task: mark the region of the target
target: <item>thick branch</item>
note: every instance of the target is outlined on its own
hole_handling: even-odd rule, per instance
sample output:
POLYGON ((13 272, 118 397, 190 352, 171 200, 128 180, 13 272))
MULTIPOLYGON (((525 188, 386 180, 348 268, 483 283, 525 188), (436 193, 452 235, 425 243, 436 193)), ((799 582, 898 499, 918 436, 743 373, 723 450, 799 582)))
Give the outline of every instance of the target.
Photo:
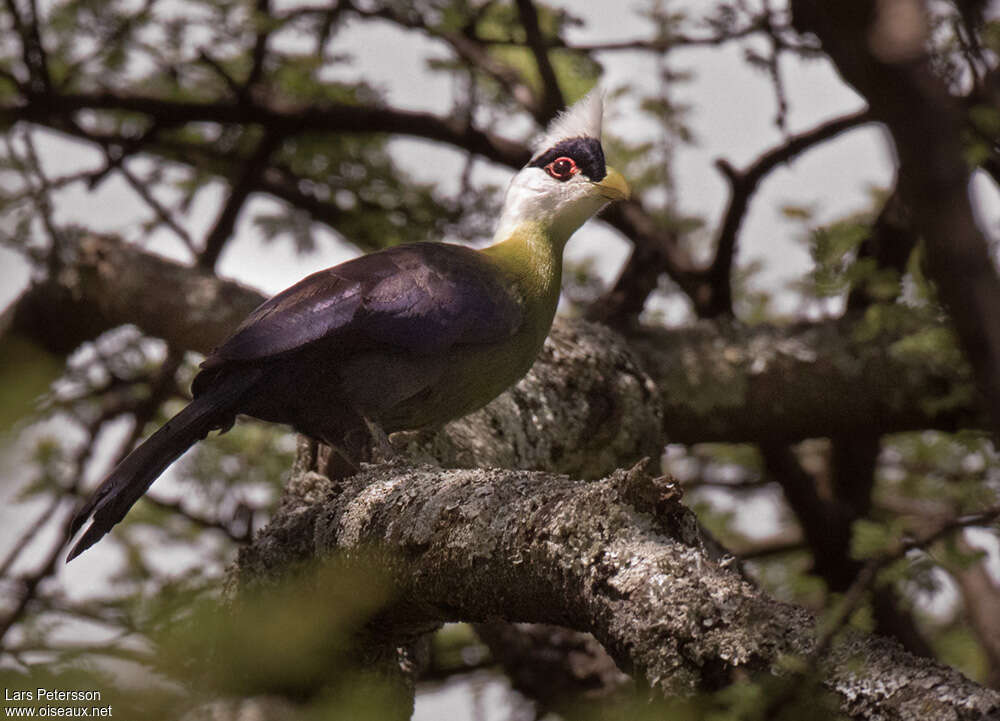
POLYGON ((260 102, 211 102, 172 100, 103 91, 91 94, 50 94, 25 105, 0 107, 0 125, 8 125, 20 119, 51 125, 61 117, 85 109, 135 112, 146 115, 164 127, 191 122, 208 122, 228 124, 259 124, 275 134, 310 131, 335 132, 383 132, 422 137, 463 147, 498 163, 517 168, 527 163, 530 153, 523 144, 469 127, 458 119, 441 117, 429 113, 400 110, 387 107, 331 104, 296 107, 260 102))
POLYGON ((0 324, 0 333, 12 330, 29 338, 53 354, 66 355, 84 342, 120 325, 134 324, 150 335, 165 339, 176 348, 207 353, 231 332, 245 316, 265 298, 260 293, 232 281, 222 280, 113 238, 89 235, 62 250, 59 259, 61 269, 55 276, 33 285, 6 311, 0 324))
POLYGON ((955 366, 931 367, 925 356, 915 357, 905 353, 895 344, 910 332, 929 329, 925 324, 904 331, 902 317, 899 329, 870 336, 862 332, 852 317, 839 320, 782 327, 762 326, 747 328, 735 325, 705 323, 691 329, 646 331, 629 335, 630 346, 661 393, 666 438, 679 442, 724 441, 773 442, 854 433, 865 427, 871 434, 923 428, 983 427, 987 420, 980 406, 948 401, 948 394, 961 388, 968 392, 967 370, 955 366), (943 402, 936 406, 933 397, 943 402))
MULTIPOLYGON (((777 670, 784 654, 807 656, 815 644, 815 621, 805 611, 767 598, 705 552, 693 515, 681 505, 675 486, 633 469, 589 484, 550 474, 495 470, 447 471, 396 466, 373 467, 333 488, 325 478, 307 470, 296 476, 270 526, 239 556, 231 589, 239 592, 274 579, 302 561, 376 545, 387 550, 389 573, 403 603, 388 609, 379 621, 379 629, 404 638, 436 621, 493 619, 556 624, 594 633, 622 668, 644 676, 651 685, 672 694, 711 686, 739 671, 777 670)), ((850 633, 824 653, 820 663, 825 684, 852 717, 888 719, 934 719, 979 719, 1000 709, 1000 693, 981 688, 952 670, 911 656, 889 641, 850 633)))
POLYGON ((925 2, 912 1, 912 12, 892 12, 890 3, 852 2, 823 3, 812 0, 792 0, 795 25, 801 31, 815 33, 842 76, 867 99, 874 118, 884 122, 892 134, 900 162, 899 187, 903 201, 912 213, 912 229, 926 242, 927 271, 938 286, 943 301, 948 308, 990 414, 995 432, 1000 434, 1000 324, 995 311, 1000 305, 1000 282, 985 239, 977 225, 968 194, 971 171, 964 156, 963 137, 966 127, 963 102, 950 94, 943 79, 937 75, 926 49, 929 39, 925 2))

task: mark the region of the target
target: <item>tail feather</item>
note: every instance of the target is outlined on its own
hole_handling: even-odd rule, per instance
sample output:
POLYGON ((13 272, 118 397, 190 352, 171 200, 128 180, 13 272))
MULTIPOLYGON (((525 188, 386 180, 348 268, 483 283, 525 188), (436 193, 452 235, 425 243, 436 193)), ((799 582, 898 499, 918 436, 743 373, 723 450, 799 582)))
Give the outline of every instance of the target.
POLYGON ((230 425, 234 416, 239 399, 258 378, 256 373, 240 373, 207 390, 167 422, 119 463, 77 513, 70 524, 67 540, 71 539, 91 517, 92 523, 67 556, 68 563, 107 534, 126 514, 165 469, 191 446, 205 437, 213 429, 230 425))

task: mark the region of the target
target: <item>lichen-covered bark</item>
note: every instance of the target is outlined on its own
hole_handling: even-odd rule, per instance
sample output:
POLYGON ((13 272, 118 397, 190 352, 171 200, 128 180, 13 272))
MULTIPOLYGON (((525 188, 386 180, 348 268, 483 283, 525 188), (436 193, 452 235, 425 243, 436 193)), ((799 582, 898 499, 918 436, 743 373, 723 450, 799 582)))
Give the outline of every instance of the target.
MULTIPOLYGON (((745 581, 725 560, 714 559, 703 546, 694 517, 681 503, 679 491, 665 479, 652 479, 640 467, 589 483, 550 473, 495 470, 454 470, 399 464, 368 467, 361 474, 334 484, 300 466, 272 523, 241 555, 231 574, 233 594, 272 580, 300 562, 374 546, 388 550, 386 562, 401 602, 379 618, 384 630, 404 638, 434 622, 504 620, 556 624, 595 634, 623 670, 643 675, 653 686, 671 694, 715 686, 738 670, 778 670, 785 654, 808 655, 814 645, 815 621, 805 610, 772 600, 745 581)), ((839 697, 844 710, 861 719, 980 719, 1000 711, 1000 694, 978 686, 951 669, 911 656, 893 642, 857 634, 838 644, 820 660, 826 686, 839 697)))
POLYGON ((167 259, 110 236, 85 235, 74 244, 61 248, 57 256, 58 268, 54 275, 32 285, 0 318, 0 333, 15 332, 31 339, 50 352, 66 355, 82 343, 120 325, 134 324, 150 335, 165 339, 178 349, 207 353, 230 333, 265 298, 260 293, 242 285, 167 259))

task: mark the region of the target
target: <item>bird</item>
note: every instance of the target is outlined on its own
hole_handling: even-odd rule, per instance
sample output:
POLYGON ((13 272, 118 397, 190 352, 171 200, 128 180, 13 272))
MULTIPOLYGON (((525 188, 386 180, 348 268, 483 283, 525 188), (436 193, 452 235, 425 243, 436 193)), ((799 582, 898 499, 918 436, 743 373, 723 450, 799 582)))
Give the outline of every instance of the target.
POLYGON ((89 519, 90 524, 67 556, 67 563, 94 544, 113 528, 173 461, 213 430, 228 431, 239 414, 290 426, 300 433, 328 444, 346 459, 359 459, 365 446, 389 452, 387 433, 432 428, 481 408, 528 373, 551 327, 560 295, 563 248, 573 233, 608 203, 629 198, 630 189, 622 174, 606 164, 601 138, 604 99, 597 88, 555 117, 533 146, 531 160, 510 179, 492 243, 481 249, 450 243, 424 242, 397 246, 370 253, 313 274, 262 303, 202 363, 192 383, 192 401, 131 452, 108 475, 77 512, 69 526, 67 544, 89 519))

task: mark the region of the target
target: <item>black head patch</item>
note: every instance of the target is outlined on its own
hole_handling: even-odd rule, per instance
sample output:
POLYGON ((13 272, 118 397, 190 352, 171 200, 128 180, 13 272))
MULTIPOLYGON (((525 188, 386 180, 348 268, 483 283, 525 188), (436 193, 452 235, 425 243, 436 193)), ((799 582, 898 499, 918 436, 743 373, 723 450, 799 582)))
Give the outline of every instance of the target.
POLYGON ((593 182, 600 182, 606 175, 606 165, 603 150, 599 140, 591 137, 575 137, 560 142, 540 155, 529 163, 529 167, 544 167, 557 158, 565 156, 572 158, 583 173, 593 182))

